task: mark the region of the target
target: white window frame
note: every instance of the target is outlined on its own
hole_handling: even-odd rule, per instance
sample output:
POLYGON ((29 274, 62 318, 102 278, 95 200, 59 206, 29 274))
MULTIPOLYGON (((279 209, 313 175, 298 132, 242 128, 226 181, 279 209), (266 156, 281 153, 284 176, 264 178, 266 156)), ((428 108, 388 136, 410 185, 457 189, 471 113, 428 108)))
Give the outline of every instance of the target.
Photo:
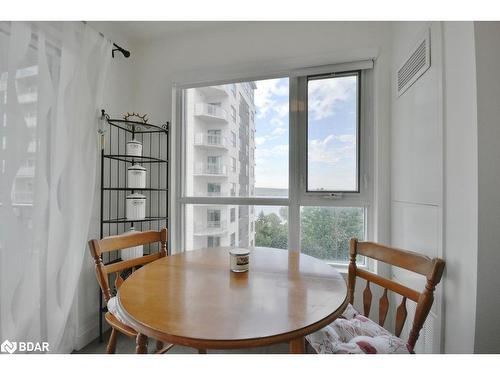
MULTIPOLYGON (((184 251, 184 233, 185 219, 183 213, 183 206, 191 204, 242 205, 259 206, 288 206, 289 223, 288 234, 288 246, 290 251, 300 251, 300 206, 341 207, 363 207, 365 212, 364 220, 366 240, 372 240, 374 235, 373 188, 373 134, 372 130, 374 126, 373 111, 373 60, 366 60, 357 62, 328 65, 293 70, 268 75, 242 76, 232 79, 218 80, 190 83, 174 84, 173 93, 174 130, 171 139, 171 148, 174 158, 170 176, 180 176, 175 181, 174 194, 171 195, 171 229, 173 233, 171 247, 174 253, 184 251), (289 127, 289 194, 288 198, 274 197, 196 197, 184 196, 185 178, 185 147, 183 135, 183 90, 197 87, 281 78, 289 77, 290 104, 289 127), (360 167, 359 178, 360 192, 337 194, 318 194, 318 192, 306 192, 307 126, 299 126, 307 124, 307 109, 305 104, 307 95, 307 76, 330 73, 338 73, 361 69, 360 118, 360 167)), ((346 263, 329 262, 342 270, 346 268, 346 263)), ((367 267, 374 268, 371 262, 367 267)))

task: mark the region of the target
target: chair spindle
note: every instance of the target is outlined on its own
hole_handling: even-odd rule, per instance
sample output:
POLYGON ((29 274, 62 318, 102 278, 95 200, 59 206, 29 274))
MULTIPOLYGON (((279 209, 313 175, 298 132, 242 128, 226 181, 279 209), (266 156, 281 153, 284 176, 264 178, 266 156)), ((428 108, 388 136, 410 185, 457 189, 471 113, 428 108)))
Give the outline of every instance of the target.
POLYGON ((367 318, 368 317, 370 312, 372 299, 372 293, 370 287, 370 281, 367 280, 366 286, 363 293, 363 298, 364 314, 367 318))
POLYGON ((379 301, 379 325, 383 327, 387 316, 389 306, 389 302, 387 294, 388 290, 386 287, 382 296, 379 301))
POLYGON ((401 303, 398 307, 396 312, 396 316, 395 335, 398 337, 400 337, 407 315, 406 302, 407 297, 403 297, 401 303))

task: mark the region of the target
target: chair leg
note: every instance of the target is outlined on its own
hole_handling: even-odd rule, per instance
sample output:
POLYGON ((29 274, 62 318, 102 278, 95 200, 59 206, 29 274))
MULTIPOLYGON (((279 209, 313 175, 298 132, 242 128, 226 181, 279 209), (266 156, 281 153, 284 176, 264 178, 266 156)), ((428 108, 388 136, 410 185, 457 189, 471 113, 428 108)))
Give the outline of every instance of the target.
POLYGON ((164 345, 162 341, 158 340, 156 340, 156 349, 155 349, 157 352, 161 350, 162 348, 163 350, 164 345))
POLYGON ((201 354, 207 354, 207 350, 205 349, 198 349, 198 353, 201 354))
POLYGON ((109 354, 114 354, 116 349, 116 345, 117 337, 118 332, 113 328, 112 328, 108 344, 106 349, 106 353, 109 354))
POLYGON ((136 340, 136 354, 147 354, 148 352, 147 348, 148 342, 148 337, 140 333, 138 333, 136 340))

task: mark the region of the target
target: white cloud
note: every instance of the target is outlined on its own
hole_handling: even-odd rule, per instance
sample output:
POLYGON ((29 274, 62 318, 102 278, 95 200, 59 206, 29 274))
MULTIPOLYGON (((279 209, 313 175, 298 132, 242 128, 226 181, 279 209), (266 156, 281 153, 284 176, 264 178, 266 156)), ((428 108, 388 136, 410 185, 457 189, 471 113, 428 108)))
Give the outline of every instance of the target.
POLYGON ((312 115, 314 120, 320 120, 333 115, 335 111, 334 108, 336 102, 345 101, 352 98, 356 92, 355 77, 342 77, 344 78, 317 80, 309 81, 308 107, 309 111, 312 115))
POLYGON ((282 145, 277 145, 270 148, 257 148, 256 151, 256 155, 257 163, 262 162, 260 163, 265 163, 267 162, 267 158, 275 157, 288 156, 288 152, 289 148, 288 144, 280 144, 282 145))
POLYGON ((255 91, 254 101, 257 108, 257 117, 262 118, 268 115, 272 110, 279 119, 288 116, 288 101, 287 97, 283 101, 283 97, 280 101, 276 98, 279 96, 284 96, 288 94, 288 85, 283 79, 273 79, 269 80, 265 80, 256 82, 257 88, 255 91))
POLYGON ((277 127, 272 130, 269 134, 258 137, 255 138, 255 142, 257 146, 261 145, 267 142, 278 138, 283 135, 287 133, 287 129, 282 127, 277 127))
POLYGON ((281 127, 278 127, 274 129, 273 130, 270 134, 273 136, 280 136, 286 133, 287 131, 286 129, 281 127))
POLYGON ((331 134, 323 139, 313 139, 309 141, 308 150, 308 161, 321 162, 331 164, 337 164, 342 159, 351 158, 355 156, 356 144, 356 137, 350 134, 338 135, 331 134), (341 146, 333 144, 336 141, 340 142, 341 146))
POLYGON ((256 145, 258 146, 264 143, 268 140, 266 137, 256 137, 255 140, 256 145))
POLYGON ((342 134, 344 135, 339 135, 337 138, 340 142, 347 143, 355 144, 356 140, 356 135, 352 134, 342 134))

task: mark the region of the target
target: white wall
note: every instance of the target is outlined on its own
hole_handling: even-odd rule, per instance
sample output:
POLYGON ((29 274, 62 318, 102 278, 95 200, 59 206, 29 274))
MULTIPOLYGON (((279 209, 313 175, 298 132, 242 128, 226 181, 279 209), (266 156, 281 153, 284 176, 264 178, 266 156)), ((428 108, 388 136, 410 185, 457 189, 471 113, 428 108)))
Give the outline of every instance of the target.
MULTIPOLYGON (((442 94, 441 23, 399 22, 393 25, 392 96, 391 148, 391 241, 393 246, 422 253, 430 257, 442 257, 442 176, 443 150, 442 94), (395 76, 397 71, 407 58, 424 32, 431 29, 431 67, 401 96, 397 96, 395 76)), ((436 293, 436 298, 427 322, 432 332, 432 343, 423 348, 425 338, 421 335, 415 351, 440 352, 441 348, 440 337, 442 285, 436 293)), ((422 290, 425 280, 413 276, 403 270, 393 269, 393 277, 406 284, 422 290)), ((408 319, 413 318, 410 312, 408 319)))
POLYGON ((498 274, 500 267, 500 196, 499 192, 500 180, 500 73, 500 50, 499 46, 500 34, 500 22, 475 22, 474 26, 476 49, 477 101, 478 179, 478 238, 479 242, 477 268, 476 332, 474 350, 479 353, 498 353, 500 349, 500 325, 498 319, 500 308, 500 278, 498 274))
POLYGON ((444 286, 445 290, 444 349, 445 353, 472 353, 474 349, 474 337, 476 313, 476 276, 478 243, 477 220, 477 119, 474 27, 472 22, 445 22, 443 26, 444 64, 444 141, 445 145, 444 222, 444 255, 446 262, 444 286))
POLYGON ((392 240, 395 245, 423 252, 431 256, 444 256, 446 263, 443 285, 445 298, 441 309, 437 300, 436 311, 443 318, 441 350, 448 353, 498 352, 500 341, 500 326, 495 322, 500 306, 500 280, 497 274, 500 263, 500 255, 498 251, 500 219, 500 198, 498 194, 500 151, 498 144, 500 136, 498 99, 500 95, 500 80, 497 73, 500 67, 500 54, 498 48, 500 33, 500 23, 445 22, 441 23, 399 23, 394 28, 394 73, 400 60, 422 28, 431 26, 432 66, 412 88, 399 99, 394 98, 392 106, 392 240))
POLYGON ((216 80, 230 79, 244 75, 249 76, 255 75, 259 76, 293 68, 336 63, 376 56, 384 50, 389 38, 389 27, 387 23, 373 22, 312 22, 226 22, 216 28, 212 27, 203 32, 197 31, 138 45, 135 52, 141 57, 137 67, 138 74, 138 110, 150 113, 153 119, 160 121, 171 118, 171 82, 216 80))

